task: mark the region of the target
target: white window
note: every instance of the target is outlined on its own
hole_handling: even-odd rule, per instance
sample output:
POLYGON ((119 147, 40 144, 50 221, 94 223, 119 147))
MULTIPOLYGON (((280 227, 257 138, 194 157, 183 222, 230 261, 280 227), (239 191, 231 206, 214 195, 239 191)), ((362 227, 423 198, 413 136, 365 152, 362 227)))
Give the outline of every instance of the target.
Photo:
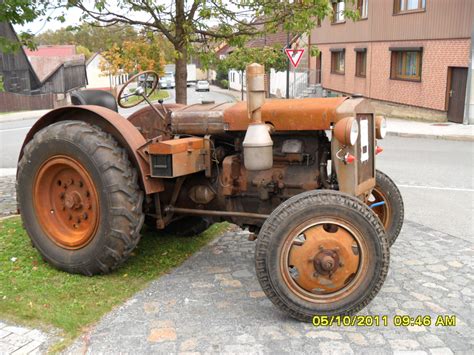
POLYGON ((397 13, 407 12, 411 11, 424 10, 426 7, 426 0, 395 0, 394 7, 394 12, 397 13))
POLYGON ((335 22, 344 22, 345 20, 344 12, 345 8, 345 3, 344 1, 340 1, 335 4, 335 22))
POLYGON ((358 0, 358 7, 360 18, 367 18, 368 16, 368 4, 369 0, 358 0))

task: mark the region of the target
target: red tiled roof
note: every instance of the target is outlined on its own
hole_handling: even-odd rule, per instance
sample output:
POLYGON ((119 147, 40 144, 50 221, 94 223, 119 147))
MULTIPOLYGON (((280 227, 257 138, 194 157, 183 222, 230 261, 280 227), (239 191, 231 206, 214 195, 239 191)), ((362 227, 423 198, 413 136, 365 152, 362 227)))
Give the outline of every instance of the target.
POLYGON ((36 50, 33 51, 27 48, 23 48, 25 52, 28 57, 68 57, 76 55, 76 49, 75 45, 47 45, 43 46, 39 46, 36 50))

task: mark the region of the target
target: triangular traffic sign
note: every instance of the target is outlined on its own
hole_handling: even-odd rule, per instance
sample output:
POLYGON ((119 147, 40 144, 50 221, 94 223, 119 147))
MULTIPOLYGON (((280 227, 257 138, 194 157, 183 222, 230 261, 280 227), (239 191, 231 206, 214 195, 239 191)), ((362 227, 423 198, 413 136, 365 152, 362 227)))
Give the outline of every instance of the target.
POLYGON ((286 54, 294 67, 296 69, 299 64, 305 51, 305 49, 294 49, 288 48, 286 49, 285 50, 286 54))

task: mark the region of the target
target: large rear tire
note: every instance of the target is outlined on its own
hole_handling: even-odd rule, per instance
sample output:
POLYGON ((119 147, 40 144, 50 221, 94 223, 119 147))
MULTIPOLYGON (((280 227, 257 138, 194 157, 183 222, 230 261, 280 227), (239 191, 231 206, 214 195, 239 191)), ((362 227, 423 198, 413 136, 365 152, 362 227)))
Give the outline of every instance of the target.
POLYGON ((366 306, 377 294, 385 280, 389 264, 389 247, 383 227, 376 215, 360 200, 340 192, 326 191, 310 191, 294 196, 283 203, 271 214, 262 227, 257 240, 256 253, 256 266, 257 276, 262 288, 271 301, 280 309, 294 318, 308 322, 316 315, 345 315, 357 312, 366 306))
POLYGON ((108 273, 117 268, 125 261, 139 241, 144 218, 142 207, 144 195, 137 183, 137 172, 131 165, 126 152, 112 137, 99 128, 80 121, 62 121, 41 129, 26 146, 18 167, 17 198, 24 226, 33 244, 46 261, 57 268, 68 272, 89 275, 108 273))

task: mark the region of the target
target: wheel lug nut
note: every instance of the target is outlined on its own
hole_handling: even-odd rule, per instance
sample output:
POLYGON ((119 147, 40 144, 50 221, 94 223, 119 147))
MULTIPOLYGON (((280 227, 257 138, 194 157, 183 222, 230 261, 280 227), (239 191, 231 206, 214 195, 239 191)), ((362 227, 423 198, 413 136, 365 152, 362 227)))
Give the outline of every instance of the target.
POLYGON ((81 187, 83 187, 83 182, 81 181, 79 181, 79 187, 83 188, 81 187))
POLYGON ((60 198, 63 199, 64 199, 65 195, 65 193, 63 192, 60 193, 60 198))
POLYGON ((87 213, 83 213, 83 214, 82 216, 85 221, 86 219, 87 221, 88 217, 87 213))

